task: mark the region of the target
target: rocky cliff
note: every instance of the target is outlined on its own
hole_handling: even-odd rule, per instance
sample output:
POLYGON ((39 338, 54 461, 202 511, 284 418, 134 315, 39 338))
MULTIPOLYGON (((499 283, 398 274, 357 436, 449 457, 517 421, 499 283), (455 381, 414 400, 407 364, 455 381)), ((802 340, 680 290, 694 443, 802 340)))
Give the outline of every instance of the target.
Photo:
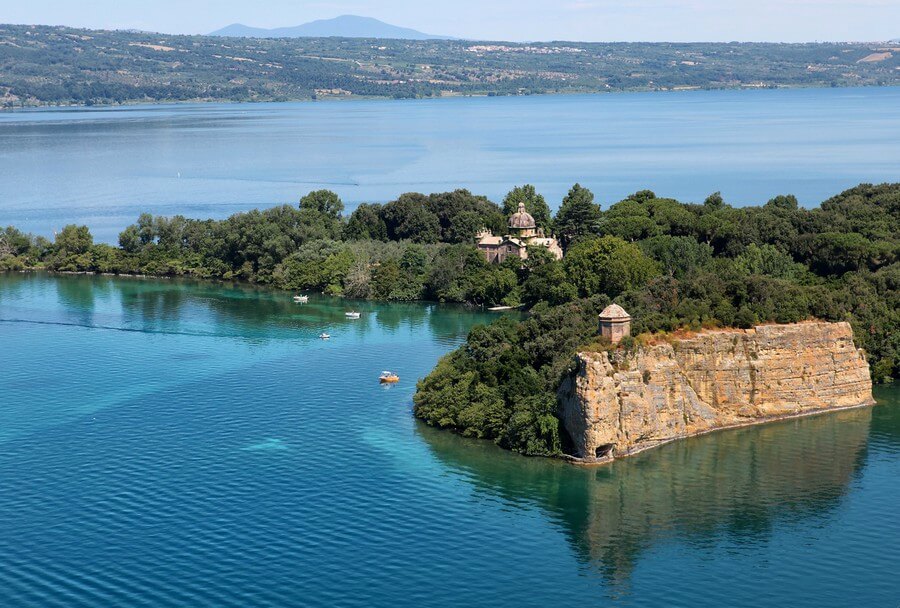
POLYGON ((868 365, 862 351, 854 346, 852 328, 846 323, 807 322, 798 324, 758 326, 749 330, 726 330, 706 331, 639 347, 630 352, 585 352, 577 354, 577 371, 561 385, 559 392, 563 421, 575 445, 576 453, 584 462, 599 462, 630 454, 676 439, 724 428, 758 423, 768 420, 874 403, 868 365))

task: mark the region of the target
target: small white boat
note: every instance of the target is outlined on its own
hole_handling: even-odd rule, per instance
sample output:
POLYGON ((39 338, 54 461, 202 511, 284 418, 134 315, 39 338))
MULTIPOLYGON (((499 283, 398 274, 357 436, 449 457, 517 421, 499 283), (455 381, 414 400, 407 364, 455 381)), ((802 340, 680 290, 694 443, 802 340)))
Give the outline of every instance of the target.
POLYGON ((347 311, 349 312, 345 312, 345 317, 349 319, 359 319, 362 313, 353 311, 347 311))
POLYGON ((293 297, 294 302, 303 304, 308 303, 309 299, 309 297, 304 295, 297 295, 293 297))
POLYGON ((330 334, 326 333, 321 333, 323 334, 320 334, 319 338, 323 340, 327 340, 331 338, 330 334))

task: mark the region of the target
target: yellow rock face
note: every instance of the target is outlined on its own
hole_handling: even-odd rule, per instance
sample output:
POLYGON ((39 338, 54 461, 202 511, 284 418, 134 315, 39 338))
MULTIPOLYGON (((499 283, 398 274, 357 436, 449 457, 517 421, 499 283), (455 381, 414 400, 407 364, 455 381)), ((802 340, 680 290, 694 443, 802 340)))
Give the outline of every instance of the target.
POLYGON ((718 429, 757 423, 780 418, 874 403, 869 368, 863 352, 855 347, 851 326, 846 323, 807 322, 798 324, 758 326, 750 330, 707 331, 670 342, 640 348, 631 354, 579 353, 577 372, 559 387, 563 421, 579 455, 585 462, 600 462, 653 447, 669 441, 718 429))

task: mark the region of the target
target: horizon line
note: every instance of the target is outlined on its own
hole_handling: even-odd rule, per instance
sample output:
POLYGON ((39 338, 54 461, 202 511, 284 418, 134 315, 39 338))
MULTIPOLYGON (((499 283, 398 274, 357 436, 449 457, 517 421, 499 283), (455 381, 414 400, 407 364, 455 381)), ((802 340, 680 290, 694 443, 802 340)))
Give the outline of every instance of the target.
MULTIPOLYGON (((537 39, 525 40, 515 40, 484 38, 471 38, 446 35, 436 35, 419 32, 435 38, 420 40, 397 38, 341 36, 309 36, 287 37, 283 36, 261 37, 259 39, 286 40, 295 40, 325 38, 334 38, 384 40, 404 40, 414 42, 480 42, 522 44, 574 43, 581 44, 770 44, 793 45, 820 44, 880 44, 900 42, 900 38, 860 40, 828 40, 820 39, 800 41, 769 40, 757 39, 711 40, 628 40, 624 39, 614 40, 537 39)), ((158 35, 227 38, 249 38, 245 36, 226 36, 209 33, 175 33, 142 29, 124 26, 111 28, 42 23, 5 23, 0 23, 0 27, 9 26, 53 28, 92 31, 158 35)), ((309 22, 292 26, 277 26, 273 28, 251 26, 238 22, 233 22, 217 29, 238 25, 266 30, 283 29, 302 26, 309 22)), ((399 26, 381 21, 387 25, 405 29, 416 29, 406 26, 399 26)), ((313 21, 327 21, 334 18, 326 18, 313 21)))

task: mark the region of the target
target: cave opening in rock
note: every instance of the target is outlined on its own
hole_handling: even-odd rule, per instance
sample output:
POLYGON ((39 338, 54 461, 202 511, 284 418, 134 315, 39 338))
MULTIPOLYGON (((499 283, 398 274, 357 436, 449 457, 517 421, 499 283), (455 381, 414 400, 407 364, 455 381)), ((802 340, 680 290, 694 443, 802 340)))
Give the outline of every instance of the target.
POLYGON ((604 444, 595 448, 595 457, 599 459, 600 458, 605 458, 612 455, 614 448, 614 444, 604 444))

